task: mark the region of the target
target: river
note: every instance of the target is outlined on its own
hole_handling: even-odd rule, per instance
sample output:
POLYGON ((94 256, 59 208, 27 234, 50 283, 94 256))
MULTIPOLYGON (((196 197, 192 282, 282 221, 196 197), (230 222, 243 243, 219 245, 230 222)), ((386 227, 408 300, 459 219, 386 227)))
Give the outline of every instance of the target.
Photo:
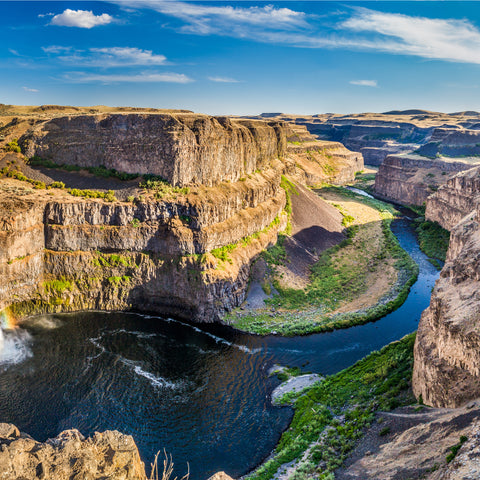
POLYGON ((77 428, 85 435, 108 429, 116 429, 133 436, 147 465, 151 462, 155 453, 164 448, 173 455, 177 476, 185 473, 189 461, 192 480, 203 480, 222 469, 235 478, 249 471, 269 455, 292 416, 292 408, 273 407, 270 402, 271 392, 280 381, 267 375, 268 369, 274 364, 298 366, 306 371, 324 374, 336 373, 373 351, 416 330, 421 313, 428 305, 432 288, 439 274, 419 249, 411 222, 404 218, 393 221, 392 229, 402 245, 420 266, 420 274, 405 303, 398 309, 376 322, 333 332, 293 338, 252 336, 219 325, 198 326, 159 317, 132 313, 87 312, 35 317, 15 331, 5 332, 4 347, 0 356, 0 421, 12 423, 41 442, 67 428, 77 428))

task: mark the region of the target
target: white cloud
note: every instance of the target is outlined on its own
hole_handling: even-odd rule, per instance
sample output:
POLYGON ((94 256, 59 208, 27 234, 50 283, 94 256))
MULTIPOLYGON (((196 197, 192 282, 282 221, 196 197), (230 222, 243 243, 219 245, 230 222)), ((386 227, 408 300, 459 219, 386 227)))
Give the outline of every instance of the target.
POLYGON ((31 88, 24 86, 22 87, 24 91, 29 92, 37 92, 40 90, 32 88, 31 88))
POLYGON ((92 11, 66 9, 63 13, 55 15, 50 22, 51 25, 59 26, 74 27, 85 28, 89 29, 96 26, 109 24, 114 21, 113 17, 105 13, 100 15, 94 15, 92 11))
POLYGON ((351 80, 349 83, 353 85, 363 86, 372 87, 378 87, 377 80, 351 80))
POLYGON ((343 28, 357 32, 371 33, 383 36, 376 39, 375 46, 377 50, 400 54, 419 56, 425 58, 446 60, 459 62, 480 63, 480 30, 467 20, 447 19, 438 19, 422 17, 416 17, 400 14, 384 13, 366 9, 358 9, 354 16, 342 23, 343 28))
POLYGON ((108 84, 113 83, 157 83, 161 82, 185 84, 193 82, 194 80, 184 74, 172 73, 154 73, 128 74, 89 74, 81 72, 65 75, 64 79, 72 83, 92 83, 92 82, 108 84))
MULTIPOLYGON (((316 16, 285 8, 277 8, 270 5, 263 7, 255 6, 247 7, 218 6, 178 1, 160 0, 111 0, 125 7, 136 8, 149 8, 182 21, 181 32, 203 35, 213 34, 302 48, 336 48, 415 56, 430 59, 480 64, 480 30, 467 19, 444 19, 421 17, 392 13, 388 13, 362 8, 351 9, 347 19, 338 22, 339 12, 334 12, 325 22, 325 16, 316 16)), ((345 18, 346 12, 340 13, 345 18)))
POLYGON ((47 13, 45 14, 38 14, 39 19, 40 18, 43 18, 51 16, 52 16, 56 15, 53 13, 47 13))
POLYGON ((215 77, 208 77, 209 80, 213 82, 222 83, 239 83, 239 80, 237 80, 233 78, 227 77, 221 77, 217 76, 215 77))
POLYGON ((58 59, 71 64, 102 67, 106 68, 110 67, 131 66, 151 66, 168 65, 169 63, 164 55, 155 54, 150 50, 144 50, 132 47, 117 47, 91 48, 87 50, 75 50, 70 47, 54 46, 42 47, 42 49, 45 53, 58 54, 66 54, 58 56, 58 59))
POLYGON ((22 56, 17 50, 9 48, 10 49, 8 49, 11 54, 17 56, 22 56))
POLYGON ((46 47, 41 47, 44 52, 47 53, 57 54, 60 53, 64 53, 72 51, 72 47, 66 46, 51 45, 46 47))
POLYGON ((166 15, 172 16, 182 20, 186 23, 182 28, 183 32, 200 34, 223 33, 227 27, 234 36, 248 36, 248 28, 273 29, 282 29, 286 30, 307 26, 305 13, 292 10, 288 8, 276 8, 271 5, 263 7, 254 6, 245 8, 228 6, 209 6, 179 1, 159 0, 118 0, 114 3, 135 8, 150 8, 166 15))

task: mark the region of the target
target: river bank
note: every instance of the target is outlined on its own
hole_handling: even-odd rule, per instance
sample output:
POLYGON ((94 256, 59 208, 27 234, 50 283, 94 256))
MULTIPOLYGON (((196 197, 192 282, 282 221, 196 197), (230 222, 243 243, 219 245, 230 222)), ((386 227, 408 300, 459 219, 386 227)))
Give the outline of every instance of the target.
POLYGON ((292 284, 289 276, 290 263, 295 264, 295 259, 284 246, 286 239, 281 237, 276 246, 268 250, 264 257, 268 266, 266 282, 270 284, 274 293, 268 298, 264 295, 264 304, 255 300, 253 307, 243 306, 226 315, 224 322, 242 331, 263 335, 274 334, 292 336, 349 327, 378 319, 402 305, 418 275, 418 266, 400 246, 390 227, 400 213, 391 205, 342 188, 330 186, 315 190, 316 194, 338 209, 343 217, 342 223, 346 228, 347 237, 338 244, 323 251, 311 265, 305 275, 303 288, 299 288, 298 280, 292 284))

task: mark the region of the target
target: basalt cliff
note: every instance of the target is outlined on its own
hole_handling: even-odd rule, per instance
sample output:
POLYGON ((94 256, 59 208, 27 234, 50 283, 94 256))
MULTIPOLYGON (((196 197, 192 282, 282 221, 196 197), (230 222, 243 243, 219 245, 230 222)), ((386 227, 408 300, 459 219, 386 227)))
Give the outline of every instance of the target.
POLYGON ((479 138, 480 113, 474 111, 456 112, 448 114, 414 109, 415 110, 393 111, 381 113, 364 113, 343 115, 331 113, 312 115, 295 115, 279 113, 267 113, 260 115, 260 118, 271 120, 280 120, 304 127, 319 139, 340 142, 350 150, 362 153, 366 164, 378 166, 390 155, 409 153, 419 150, 422 155, 434 158, 437 154, 445 156, 456 157, 477 155, 480 153, 479 138))
POLYGON ((458 173, 472 168, 480 163, 480 157, 474 157, 456 158, 444 157, 431 159, 417 154, 406 153, 399 155, 388 155, 380 166, 376 176, 374 190, 377 196, 399 204, 421 206, 425 203, 428 197, 436 192, 443 185, 458 173))
POLYGON ((454 177, 433 196, 427 200, 427 216, 451 230, 450 244, 445 265, 433 291, 430 306, 423 314, 419 326, 415 348, 415 361, 413 379, 414 394, 422 397, 425 404, 446 407, 456 407, 480 396, 480 358, 479 354, 480 334, 479 330, 480 322, 479 312, 480 268, 478 261, 480 254, 480 210, 476 200, 480 192, 479 185, 480 169, 476 168, 467 172, 463 172, 454 177))
POLYGON ((296 158, 303 156, 303 151, 292 151, 286 140, 297 134, 281 122, 233 119, 181 112, 105 112, 62 116, 57 114, 39 117, 36 111, 23 117, 7 118, 3 126, 5 144, 16 135, 23 153, 55 168, 49 169, 25 164, 21 155, 10 153, 0 160, 4 178, 0 182, 0 310, 6 308, 19 317, 35 313, 93 309, 150 311, 202 322, 219 321, 225 312, 241 304, 245 298, 252 261, 262 250, 276 242, 277 234, 287 224, 286 194, 281 185, 282 174, 290 174, 301 180, 348 182, 363 165, 361 156, 349 152, 342 145, 324 141, 320 147, 309 138, 311 151, 310 174, 295 165, 296 158), (114 182, 112 193, 96 199, 91 191, 65 187, 55 179, 92 184, 99 180, 85 171, 70 173, 71 167, 87 169, 100 166, 118 172, 150 176, 150 183, 114 182), (321 161, 328 161, 331 168, 323 168, 321 161))

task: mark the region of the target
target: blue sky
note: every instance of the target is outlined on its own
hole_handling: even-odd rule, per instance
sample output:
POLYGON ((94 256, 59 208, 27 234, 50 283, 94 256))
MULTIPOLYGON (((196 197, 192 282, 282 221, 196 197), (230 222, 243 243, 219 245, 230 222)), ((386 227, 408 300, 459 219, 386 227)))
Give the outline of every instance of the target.
POLYGON ((117 0, 112 2, 40 1, 0 1, 0 103, 32 105, 42 104, 134 106, 166 108, 182 108, 213 114, 255 114, 274 111, 304 114, 331 112, 345 113, 413 108, 422 108, 439 111, 480 110, 480 4, 473 2, 373 2, 282 1, 254 2, 132 0, 117 0))

